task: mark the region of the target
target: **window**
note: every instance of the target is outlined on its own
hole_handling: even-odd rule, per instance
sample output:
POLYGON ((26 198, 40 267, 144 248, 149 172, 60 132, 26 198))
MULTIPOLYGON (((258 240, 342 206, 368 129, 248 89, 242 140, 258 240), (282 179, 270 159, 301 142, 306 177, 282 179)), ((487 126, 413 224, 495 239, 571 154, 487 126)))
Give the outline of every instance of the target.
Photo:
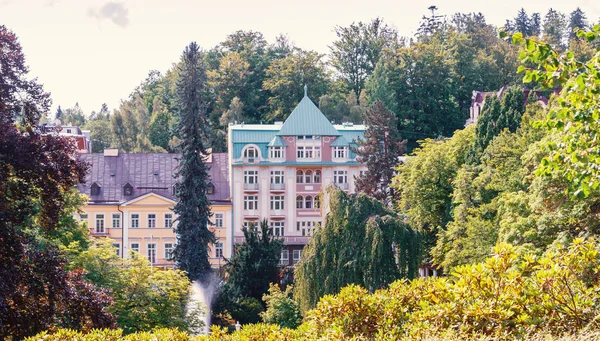
POLYGON ((308 183, 312 183, 312 176, 313 172, 311 170, 307 170, 306 172, 305 170, 305 183, 310 184, 308 183))
POLYGON ((258 171, 254 170, 252 171, 244 171, 244 183, 247 184, 258 184, 258 171))
POLYGON ((164 227, 167 228, 172 228, 173 226, 173 214, 171 213, 165 213, 164 216, 164 227))
POLYGON ((67 134, 71 134, 72 132, 72 130, 70 129, 66 129, 67 133, 67 134))
POLYGON ((95 232, 98 233, 103 233, 105 232, 104 215, 105 214, 96 214, 95 218, 95 232))
POLYGON ((139 228, 139 214, 135 213, 132 213, 131 216, 131 228, 139 228))
POLYGON ((304 172, 302 170, 298 170, 296 173, 297 178, 296 180, 298 184, 302 184, 304 181, 304 172))
POLYGON ((148 221, 148 228, 156 228, 156 214, 150 213, 147 215, 148 221))
POLYGON ((297 159, 302 159, 306 158, 305 155, 305 147, 303 146, 297 146, 297 159))
POLYGON ((100 187, 97 183, 93 183, 91 186, 91 195, 99 195, 100 193, 100 187))
POLYGON ((217 242, 214 244, 215 250, 215 257, 218 258, 223 258, 223 243, 221 242, 217 242))
POLYGON ((207 194, 214 194, 215 188, 213 184, 209 182, 207 190, 207 194))
POLYGON ((347 182, 347 171, 334 171, 334 183, 339 184, 346 184, 347 182))
POLYGON ((311 209, 313 205, 313 200, 312 196, 309 195, 305 197, 305 203, 304 208, 309 209, 311 209))
POLYGON ((284 208, 284 196, 282 195, 278 195, 274 196, 271 196, 271 202, 270 200, 271 206, 271 210, 283 210, 284 208))
POLYGON ((293 264, 295 264, 299 262, 301 258, 302 254, 302 250, 293 250, 293 264))
POLYGON ((130 252, 134 252, 134 251, 139 253, 140 248, 140 244, 138 243, 131 243, 130 246, 130 252))
POLYGON ((244 210, 257 210, 258 208, 258 196, 254 196, 250 195, 252 196, 244 196, 244 210))
POLYGON ((287 250, 283 250, 281 251, 280 260, 280 264, 283 265, 288 265, 289 263, 289 251, 287 250))
POLYGON ((297 224, 297 231, 301 231, 301 235, 304 236, 312 236, 313 229, 320 223, 316 221, 298 221, 297 224))
POLYGON ((321 183, 321 172, 320 170, 316 170, 314 173, 314 180, 313 182, 317 184, 320 183, 321 183))
POLYGON ((120 251, 121 251, 121 247, 120 243, 113 243, 112 245, 114 249, 115 247, 115 251, 117 255, 118 256, 120 257, 121 256, 120 251))
POLYGON ((270 158, 274 159, 278 159, 283 158, 283 148, 281 147, 270 147, 270 158))
POLYGON ((133 187, 128 183, 123 186, 123 192, 125 196, 129 196, 133 194, 133 187))
POLYGON ((301 196, 297 196, 296 199, 296 204, 297 202, 296 208, 298 209, 302 209, 304 206, 304 198, 301 196))
POLYGON ((256 148, 256 147, 251 146, 247 148, 244 151, 243 157, 247 159, 253 159, 258 157, 258 151, 256 148))
POLYGON ((82 222, 87 222, 88 218, 88 214, 86 213, 83 213, 79 214, 79 221, 82 222))
POLYGON ((121 219, 120 214, 114 214, 113 212, 112 217, 112 223, 111 227, 114 228, 118 228, 122 227, 120 225, 121 219))
POLYGON ((215 216, 214 223, 215 228, 223 228, 224 224, 224 217, 223 213, 215 213, 214 218, 215 216))
POLYGON ((148 261, 152 264, 155 264, 156 262, 156 253, 157 249, 156 247, 156 243, 148 243, 147 246, 147 257, 148 261))
POLYGON ((333 147, 333 157, 337 159, 344 159, 348 157, 348 148, 346 147, 341 147, 337 146, 339 147, 333 147))
POLYGON ((174 243, 165 243, 164 245, 165 257, 163 257, 167 260, 172 260, 173 258, 174 243))
POLYGON ((274 236, 284 236, 284 222, 282 221, 272 221, 270 224, 274 236))
POLYGON ((271 171, 271 184, 283 184, 284 182, 284 172, 282 171, 271 171))

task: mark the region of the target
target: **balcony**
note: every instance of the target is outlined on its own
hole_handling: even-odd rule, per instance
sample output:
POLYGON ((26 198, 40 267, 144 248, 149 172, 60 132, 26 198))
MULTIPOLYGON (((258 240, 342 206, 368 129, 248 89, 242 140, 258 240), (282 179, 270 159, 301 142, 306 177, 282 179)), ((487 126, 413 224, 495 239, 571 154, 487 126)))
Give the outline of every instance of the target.
POLYGON ((285 184, 283 183, 271 183, 270 186, 271 191, 285 191, 285 184))
POLYGON ((259 184, 257 183, 244 183, 244 190, 247 191, 258 191, 259 187, 259 184))

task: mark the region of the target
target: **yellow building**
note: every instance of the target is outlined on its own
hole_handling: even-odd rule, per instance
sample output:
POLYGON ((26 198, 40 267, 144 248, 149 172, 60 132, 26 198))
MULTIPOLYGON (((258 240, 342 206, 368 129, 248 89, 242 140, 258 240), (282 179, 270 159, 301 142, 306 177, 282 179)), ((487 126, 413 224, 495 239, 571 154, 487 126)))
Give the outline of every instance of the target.
MULTIPOLYGON (((122 257, 127 257, 131 251, 136 251, 145 256, 154 266, 173 267, 175 263, 169 258, 176 243, 176 236, 172 229, 178 222, 172 210, 175 204, 175 200, 173 187, 176 181, 173 175, 177 167, 179 154, 154 153, 146 154, 120 154, 116 149, 108 149, 103 153, 82 154, 81 158, 90 164, 90 170, 84 183, 77 186, 80 192, 87 195, 90 199, 82 209, 79 219, 87 222, 92 235, 98 237, 108 237, 114 241, 116 252, 122 257)), ((217 238, 210 251, 210 260, 213 267, 219 267, 224 264, 224 258, 231 257, 231 250, 227 242, 227 237, 231 232, 232 225, 230 193, 228 179, 228 158, 226 153, 212 153, 207 159, 210 169, 212 189, 208 194, 211 200, 212 220, 213 224, 210 228, 214 231, 217 238)))

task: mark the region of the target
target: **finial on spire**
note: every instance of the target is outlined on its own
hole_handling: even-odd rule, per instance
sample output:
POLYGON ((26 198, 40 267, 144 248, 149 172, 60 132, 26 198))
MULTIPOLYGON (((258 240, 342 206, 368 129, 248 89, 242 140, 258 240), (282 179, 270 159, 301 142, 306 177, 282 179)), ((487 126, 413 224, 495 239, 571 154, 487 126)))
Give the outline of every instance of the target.
POLYGON ((304 97, 307 97, 307 86, 305 83, 304 88, 304 97))

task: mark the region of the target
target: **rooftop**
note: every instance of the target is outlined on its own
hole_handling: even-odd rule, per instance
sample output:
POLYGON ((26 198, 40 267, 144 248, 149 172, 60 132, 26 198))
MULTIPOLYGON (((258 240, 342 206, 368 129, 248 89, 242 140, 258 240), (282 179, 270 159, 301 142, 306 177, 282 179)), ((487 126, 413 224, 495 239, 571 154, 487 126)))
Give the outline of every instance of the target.
MULTIPOLYGON (((90 204, 113 203, 122 203, 149 193, 154 193, 173 200, 177 199, 173 195, 173 186, 177 180, 173 177, 177 167, 180 154, 168 153, 148 153, 142 154, 136 153, 126 154, 120 153, 116 156, 106 156, 102 153, 80 154, 82 160, 90 163, 90 170, 84 183, 77 186, 78 190, 90 198, 90 204), (91 196, 91 186, 95 183, 100 187, 100 194, 91 196), (123 188, 126 184, 132 185, 133 191, 131 195, 125 195, 123 188)), ((226 203, 230 201, 228 177, 228 158, 227 153, 213 153, 209 171, 214 189, 213 193, 209 195, 210 200, 215 203, 221 202, 226 203)))

